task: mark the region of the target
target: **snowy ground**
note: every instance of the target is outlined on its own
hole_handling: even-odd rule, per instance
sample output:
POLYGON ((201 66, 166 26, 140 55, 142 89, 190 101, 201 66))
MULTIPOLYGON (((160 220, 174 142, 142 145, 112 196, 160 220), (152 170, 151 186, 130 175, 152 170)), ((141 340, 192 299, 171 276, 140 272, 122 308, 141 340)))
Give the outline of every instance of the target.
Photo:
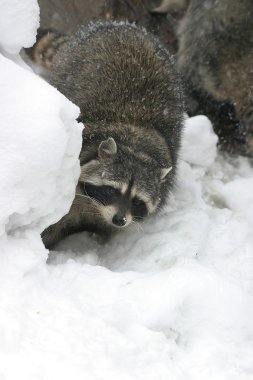
POLYGON ((174 195, 161 214, 143 224, 139 230, 135 227, 118 236, 104 247, 85 233, 74 235, 58 245, 58 252, 47 253, 40 240, 40 231, 65 213, 70 204, 79 171, 77 159, 80 146, 81 127, 75 121, 79 109, 22 65, 18 56, 19 49, 32 43, 38 23, 38 11, 35 0, 22 0, 22 9, 20 0, 2 0, 0 21, 0 104, 1 108, 0 173, 0 380, 197 380, 253 380, 253 169, 248 159, 224 157, 216 152, 216 138, 209 122, 203 115, 187 121, 179 168, 179 180, 174 195), (4 38, 14 24, 17 29, 15 36, 4 38))

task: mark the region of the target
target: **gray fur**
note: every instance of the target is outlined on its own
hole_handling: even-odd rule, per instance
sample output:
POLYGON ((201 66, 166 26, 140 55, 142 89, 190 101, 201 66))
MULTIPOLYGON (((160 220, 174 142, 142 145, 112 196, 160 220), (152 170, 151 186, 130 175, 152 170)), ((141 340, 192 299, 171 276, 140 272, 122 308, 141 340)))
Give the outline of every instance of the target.
MULTIPOLYGON (((206 92, 218 101, 230 101, 234 104, 242 133, 246 138, 249 155, 253 156, 253 71, 252 67, 253 57, 253 0, 190 0, 189 5, 179 27, 178 33, 179 43, 179 49, 177 57, 179 67, 187 83, 191 83, 192 88, 206 92)), ((177 2, 182 5, 182 0, 172 0, 177 2)), ((169 0, 165 0, 168 9, 169 0)))
MULTIPOLYGON (((174 184, 181 136, 183 113, 182 94, 178 77, 170 54, 154 36, 135 26, 127 23, 103 23, 99 22, 82 28, 59 49, 53 59, 49 81, 81 108, 81 119, 85 125, 83 133, 83 144, 80 156, 81 174, 74 201, 68 214, 57 223, 43 232, 42 236, 46 246, 50 247, 63 237, 73 232, 87 230, 107 235, 118 229, 109 220, 115 210, 127 220, 130 212, 132 198, 138 198, 146 202, 149 214, 156 212, 163 206, 174 184), (85 182, 97 186, 110 185, 123 192, 113 205, 104 207, 90 198, 85 190, 85 182), (122 190, 125 185, 126 193, 122 190)), ((129 217, 129 224, 133 216, 129 217)))

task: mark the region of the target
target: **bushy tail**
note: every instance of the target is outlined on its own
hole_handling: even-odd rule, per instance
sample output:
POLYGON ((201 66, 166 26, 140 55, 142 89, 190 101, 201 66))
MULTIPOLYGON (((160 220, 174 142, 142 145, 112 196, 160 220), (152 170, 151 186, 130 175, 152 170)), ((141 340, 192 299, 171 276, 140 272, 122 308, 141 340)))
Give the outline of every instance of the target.
POLYGON ((48 69, 50 69, 54 57, 56 53, 63 45, 67 40, 68 37, 64 34, 53 29, 47 29, 39 28, 37 32, 36 43, 30 48, 25 50, 30 59, 37 64, 42 66, 48 69))

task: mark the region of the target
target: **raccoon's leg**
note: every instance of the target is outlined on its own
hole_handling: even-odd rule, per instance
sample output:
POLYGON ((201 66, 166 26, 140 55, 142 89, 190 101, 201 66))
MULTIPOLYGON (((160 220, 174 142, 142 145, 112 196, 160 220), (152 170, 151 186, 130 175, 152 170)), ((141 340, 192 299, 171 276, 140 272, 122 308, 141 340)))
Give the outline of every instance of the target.
POLYGON ((223 63, 219 75, 220 85, 217 91, 217 96, 225 97, 230 100, 234 104, 237 116, 240 123, 239 132, 245 140, 246 142, 247 155, 253 157, 253 90, 252 86, 253 80, 253 73, 250 62, 253 60, 253 50, 249 48, 248 53, 239 58, 239 57, 234 61, 231 60, 223 63))
POLYGON ((50 226, 43 231, 41 235, 44 244, 46 248, 50 249, 56 245, 59 241, 68 236, 74 233, 85 231, 95 234, 99 236, 99 240, 102 244, 109 240, 112 235, 112 229, 104 224, 103 220, 94 207, 92 202, 79 202, 84 198, 80 198, 76 196, 68 213, 64 216, 56 223, 50 226))
POLYGON ((46 248, 50 249, 62 239, 68 235, 66 227, 67 227, 67 216, 64 216, 61 220, 45 229, 41 234, 42 240, 46 248))
POLYGON ((57 223, 51 225, 42 232, 41 236, 44 244, 46 248, 51 248, 61 240, 67 236, 73 233, 78 232, 85 230, 85 222, 83 222, 81 208, 78 202, 75 197, 70 209, 68 213, 61 218, 57 223))
POLYGON ((252 157, 253 157, 253 98, 252 100, 245 104, 244 103, 242 107, 236 107, 237 109, 238 115, 240 119, 241 127, 245 137, 248 150, 248 154, 252 157))
MULTIPOLYGON (((249 64, 253 59, 253 55, 251 52, 241 57, 236 57, 237 59, 233 61, 230 57, 220 57, 219 68, 212 68, 210 65, 208 68, 198 67, 198 73, 203 90, 217 102, 224 103, 229 102, 235 107, 235 112, 230 123, 229 119, 231 116, 230 111, 224 125, 219 123, 224 132, 221 131, 221 135, 227 136, 228 143, 231 146, 231 152, 248 156, 253 157, 253 95, 251 85, 253 82, 253 74, 249 64)), ((219 117, 224 117, 221 113, 219 117)), ((228 151, 230 149, 227 145, 228 151)))
POLYGON ((99 244, 103 245, 110 240, 112 236, 112 232, 110 229, 100 228, 97 226, 82 223, 81 221, 74 221, 72 217, 69 217, 69 214, 63 217, 60 221, 50 226, 43 231, 41 235, 43 243, 47 249, 53 248, 59 241, 72 234, 84 231, 88 231, 90 236, 96 236, 96 240, 99 244))

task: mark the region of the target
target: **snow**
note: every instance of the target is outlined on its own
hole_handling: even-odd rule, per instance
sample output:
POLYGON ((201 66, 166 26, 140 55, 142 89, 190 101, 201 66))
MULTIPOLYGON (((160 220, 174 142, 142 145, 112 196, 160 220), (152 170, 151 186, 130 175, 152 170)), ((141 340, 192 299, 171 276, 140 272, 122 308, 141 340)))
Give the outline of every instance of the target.
POLYGON ((36 39, 36 31, 39 26, 39 8, 36 0, 1 0, 0 25, 0 48, 1 52, 5 51, 6 54, 17 54, 22 47, 29 47, 33 45, 36 39))
POLYGON ((184 145, 182 151, 183 159, 189 163, 194 164, 205 167, 210 166, 214 161, 217 155, 217 145, 218 140, 217 136, 213 132, 212 125, 208 118, 202 115, 200 115, 187 120, 187 128, 185 128, 184 145))
POLYGON ((2 179, 0 187, 1 195, 0 201, 1 215, 0 233, 11 231, 21 226, 36 225, 38 229, 46 228, 48 221, 54 222, 67 212, 74 193, 75 183, 79 174, 79 168, 77 164, 78 150, 80 150, 80 128, 74 118, 78 116, 78 108, 69 102, 53 88, 41 79, 30 72, 23 69, 7 58, 0 56, 0 70, 6 74, 0 79, 1 125, 0 156, 0 174, 2 179))
MULTIPOLYGON (((22 0, 23 13, 17 12, 21 3, 17 0, 2 3, 1 11, 8 19, 7 34, 18 18, 20 41, 0 33, 0 43, 4 56, 0 57, 0 102, 1 106, 0 179, 0 380, 70 380, 143 380, 251 380, 253 376, 253 216, 253 171, 250 160, 220 155, 216 148, 217 139, 207 118, 203 116, 187 119, 179 165, 178 181, 174 194, 162 212, 139 227, 133 226, 103 246, 86 232, 71 236, 60 243, 55 251, 49 253, 42 245, 40 234, 44 227, 60 218, 70 206, 79 172, 78 157, 81 141, 81 126, 75 122, 79 109, 36 75, 17 64, 19 47, 31 44, 35 33, 31 27, 38 16, 36 1, 22 0), (17 47, 11 61, 7 57, 15 43, 17 47)), ((4 27, 0 18, 0 30, 4 27)))

